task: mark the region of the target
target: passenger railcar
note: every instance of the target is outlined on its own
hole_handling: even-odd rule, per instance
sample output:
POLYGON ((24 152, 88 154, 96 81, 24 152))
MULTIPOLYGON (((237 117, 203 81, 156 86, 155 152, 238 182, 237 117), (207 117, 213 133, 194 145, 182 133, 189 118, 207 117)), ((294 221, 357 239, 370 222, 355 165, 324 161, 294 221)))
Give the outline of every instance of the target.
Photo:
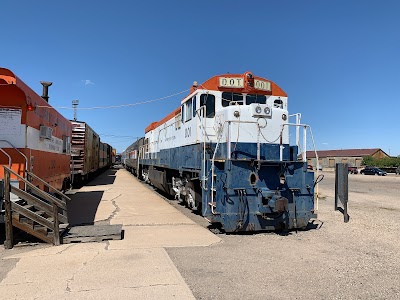
POLYGON ((121 155, 124 167, 133 174, 137 176, 142 174, 140 169, 139 171, 138 157, 139 159, 139 152, 142 147, 144 142, 144 138, 140 138, 128 147, 127 148, 121 155))
MULTIPOLYGON (((70 180, 70 150, 71 128, 70 122, 54 109, 48 102, 47 87, 52 84, 44 82, 44 93, 42 97, 37 94, 10 70, 0 67, 0 180, 4 178, 3 165, 9 166, 20 175, 24 177, 24 170, 30 171, 57 189, 62 190, 69 188, 70 180)), ((40 188, 46 190, 42 182, 33 179, 32 183, 40 188)))
POLYGON ((298 160, 298 146, 289 144, 289 126, 301 126, 289 123, 287 94, 275 83, 267 79, 255 76, 250 71, 243 74, 227 74, 213 77, 200 85, 194 82, 190 94, 181 101, 181 106, 160 121, 150 124, 145 130, 145 137, 140 152, 139 167, 144 180, 149 182, 159 189, 186 202, 187 206, 194 210, 201 210, 202 215, 212 223, 228 232, 305 228, 311 218, 315 217, 314 210, 314 172, 308 172, 305 158, 298 160))

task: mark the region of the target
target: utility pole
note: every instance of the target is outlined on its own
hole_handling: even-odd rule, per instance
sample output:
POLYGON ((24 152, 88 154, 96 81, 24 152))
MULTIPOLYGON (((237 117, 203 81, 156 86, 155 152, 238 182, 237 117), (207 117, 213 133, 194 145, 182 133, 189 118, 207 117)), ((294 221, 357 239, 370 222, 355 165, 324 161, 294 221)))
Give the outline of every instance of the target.
POLYGON ((74 121, 78 120, 77 119, 77 107, 79 103, 79 100, 72 100, 72 104, 74 111, 74 121))

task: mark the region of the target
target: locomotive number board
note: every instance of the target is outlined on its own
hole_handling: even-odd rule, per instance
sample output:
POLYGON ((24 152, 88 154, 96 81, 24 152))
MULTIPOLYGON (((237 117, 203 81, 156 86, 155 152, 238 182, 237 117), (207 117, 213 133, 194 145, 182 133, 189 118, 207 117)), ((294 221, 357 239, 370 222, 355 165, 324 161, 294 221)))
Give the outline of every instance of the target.
POLYGON ((261 90, 267 91, 271 91, 271 83, 267 81, 261 80, 259 80, 255 79, 254 82, 254 88, 261 90))
POLYGON ((233 77, 220 77, 219 80, 219 85, 220 87, 233 88, 244 88, 244 82, 243 78, 233 77))
MULTIPOLYGON (((244 88, 244 82, 243 78, 233 77, 219 77, 219 85, 220 87, 229 88, 244 88)), ((269 81, 254 79, 254 88, 259 90, 270 91, 271 91, 271 84, 269 81)))

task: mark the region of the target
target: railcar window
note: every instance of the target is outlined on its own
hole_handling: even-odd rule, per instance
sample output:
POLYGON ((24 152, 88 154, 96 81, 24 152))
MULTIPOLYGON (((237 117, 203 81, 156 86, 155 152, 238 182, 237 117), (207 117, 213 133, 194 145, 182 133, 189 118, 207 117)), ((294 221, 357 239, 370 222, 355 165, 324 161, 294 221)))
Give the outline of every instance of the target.
POLYGON ((227 92, 223 92, 222 95, 222 106, 225 107, 230 105, 230 103, 242 105, 243 103, 243 96, 244 95, 235 93, 227 92))
POLYGON ((192 99, 193 103, 192 102, 193 110, 193 117, 197 116, 196 115, 196 110, 197 106, 196 103, 196 99, 195 95, 192 99))
POLYGON ((192 99, 189 100, 185 103, 186 107, 186 113, 185 122, 186 122, 192 119, 192 99))
POLYGON ((205 106, 206 110, 206 118, 213 118, 215 115, 215 96, 210 94, 201 94, 200 99, 200 107, 205 106))
POLYGON ((71 137, 63 136, 63 153, 68 154, 70 154, 71 146, 71 137))
POLYGON ((249 94, 247 95, 246 96, 246 105, 248 105, 252 103, 266 104, 266 96, 264 95, 259 95, 249 94))

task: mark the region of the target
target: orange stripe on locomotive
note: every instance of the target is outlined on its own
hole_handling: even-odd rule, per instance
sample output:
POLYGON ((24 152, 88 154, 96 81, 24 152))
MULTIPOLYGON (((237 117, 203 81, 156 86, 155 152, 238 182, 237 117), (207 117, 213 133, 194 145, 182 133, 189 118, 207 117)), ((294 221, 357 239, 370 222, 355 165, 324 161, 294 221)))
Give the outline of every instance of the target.
MULTIPOLYGON (((238 93, 255 93, 254 85, 249 84, 249 81, 260 80, 264 81, 269 82, 271 86, 271 90, 266 91, 260 90, 256 91, 257 94, 278 96, 287 97, 287 95, 277 84, 272 81, 258 76, 253 76, 251 72, 246 72, 243 74, 224 74, 215 76, 209 79, 203 83, 197 86, 193 85, 190 89, 189 95, 196 91, 198 89, 210 90, 215 91, 222 91, 238 93), (225 77, 243 79, 243 88, 239 88, 221 87, 219 84, 219 80, 221 77, 225 77), (252 75, 252 79, 249 79, 248 74, 252 75)), ((173 118, 181 112, 181 108, 179 107, 176 109, 161 120, 157 122, 153 122, 145 128, 145 133, 155 129, 165 123, 169 120, 173 118)))

